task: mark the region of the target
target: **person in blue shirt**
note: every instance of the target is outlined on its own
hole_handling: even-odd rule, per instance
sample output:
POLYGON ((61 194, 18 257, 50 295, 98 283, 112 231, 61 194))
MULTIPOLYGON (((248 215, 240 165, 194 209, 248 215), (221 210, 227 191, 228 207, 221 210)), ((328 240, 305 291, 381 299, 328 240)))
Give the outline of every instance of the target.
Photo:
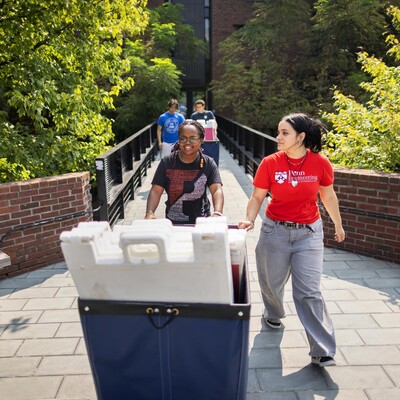
POLYGON ((175 99, 171 99, 168 104, 168 111, 160 115, 157 121, 157 137, 159 148, 161 152, 161 157, 163 157, 170 154, 173 146, 178 140, 178 127, 185 119, 182 114, 178 113, 179 106, 179 102, 175 99))

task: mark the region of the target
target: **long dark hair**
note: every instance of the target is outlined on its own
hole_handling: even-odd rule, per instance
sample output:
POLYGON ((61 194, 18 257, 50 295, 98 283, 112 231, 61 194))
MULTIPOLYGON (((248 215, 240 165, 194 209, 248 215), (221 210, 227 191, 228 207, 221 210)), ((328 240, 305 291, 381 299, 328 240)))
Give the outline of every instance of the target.
POLYGON ((298 134, 305 132, 305 137, 303 143, 305 147, 309 149, 313 152, 318 153, 321 151, 323 143, 322 136, 326 131, 322 123, 319 119, 314 119, 309 117, 303 113, 293 113, 295 114, 290 114, 282 118, 282 121, 287 121, 294 129, 298 134))

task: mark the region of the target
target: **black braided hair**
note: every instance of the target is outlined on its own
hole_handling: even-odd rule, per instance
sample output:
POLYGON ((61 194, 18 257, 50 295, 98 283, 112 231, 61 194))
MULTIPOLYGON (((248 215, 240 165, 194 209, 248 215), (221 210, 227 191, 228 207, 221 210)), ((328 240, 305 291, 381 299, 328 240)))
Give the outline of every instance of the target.
MULTIPOLYGON (((178 132, 178 136, 180 135, 183 130, 186 126, 192 126, 196 127, 197 133, 199 134, 199 138, 203 140, 205 136, 205 132, 204 128, 200 123, 196 121, 191 119, 187 119, 179 125, 178 132)), ((171 150, 172 153, 174 153, 174 159, 173 168, 175 167, 176 159, 179 149, 179 139, 173 146, 171 150)), ((200 145, 198 150, 200 154, 200 168, 203 168, 204 164, 204 159, 203 150, 201 146, 200 145)))

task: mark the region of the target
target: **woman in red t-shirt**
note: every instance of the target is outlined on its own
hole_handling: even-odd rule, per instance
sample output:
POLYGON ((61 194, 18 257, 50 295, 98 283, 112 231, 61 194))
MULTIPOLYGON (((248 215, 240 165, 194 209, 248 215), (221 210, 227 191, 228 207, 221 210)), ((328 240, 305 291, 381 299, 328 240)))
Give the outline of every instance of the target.
POLYGON ((254 189, 247 207, 246 220, 239 222, 239 227, 248 230, 253 229, 255 220, 268 192, 273 196, 267 206, 256 250, 258 277, 265 309, 263 317, 268 326, 275 329, 282 328, 281 319, 285 317, 283 302, 284 287, 291 275, 293 298, 299 318, 306 331, 310 347, 311 362, 322 367, 335 364, 334 357, 336 350, 336 344, 333 326, 320 290, 320 283, 323 267, 323 228, 317 201, 319 195, 335 226, 335 238, 339 243, 345 239, 337 198, 333 186, 334 176, 333 169, 328 159, 319 153, 322 147, 322 135, 323 127, 320 121, 312 119, 304 114, 291 114, 283 118, 278 125, 278 152, 264 158, 261 162, 253 181, 254 189))

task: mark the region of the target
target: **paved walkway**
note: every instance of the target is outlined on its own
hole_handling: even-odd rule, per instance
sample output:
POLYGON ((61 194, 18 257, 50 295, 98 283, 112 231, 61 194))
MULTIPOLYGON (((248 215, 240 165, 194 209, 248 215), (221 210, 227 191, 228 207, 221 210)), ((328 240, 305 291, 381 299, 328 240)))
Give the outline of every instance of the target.
MULTIPOLYGON (((336 358, 338 365, 324 369, 310 365, 306 337, 295 311, 288 285, 285 298, 287 316, 284 320, 284 329, 278 331, 267 328, 261 320, 262 307, 255 267, 254 249, 261 221, 258 217, 255 230, 249 233, 247 242, 251 284, 251 310, 249 376, 247 400, 400 400, 400 266, 342 251, 326 249, 322 287, 336 330, 338 348, 336 358)), ((65 264, 61 263, 0 282, 0 400, 47 400, 96 399, 94 388, 77 309, 77 292, 65 264)), ((221 147, 220 164, 226 201, 225 210, 229 223, 236 223, 244 216, 248 195, 252 189, 250 180, 221 147)), ((153 167, 129 209, 123 224, 128 224, 134 219, 143 218, 153 167)), ((156 214, 162 218, 164 208, 162 204, 156 214)))

